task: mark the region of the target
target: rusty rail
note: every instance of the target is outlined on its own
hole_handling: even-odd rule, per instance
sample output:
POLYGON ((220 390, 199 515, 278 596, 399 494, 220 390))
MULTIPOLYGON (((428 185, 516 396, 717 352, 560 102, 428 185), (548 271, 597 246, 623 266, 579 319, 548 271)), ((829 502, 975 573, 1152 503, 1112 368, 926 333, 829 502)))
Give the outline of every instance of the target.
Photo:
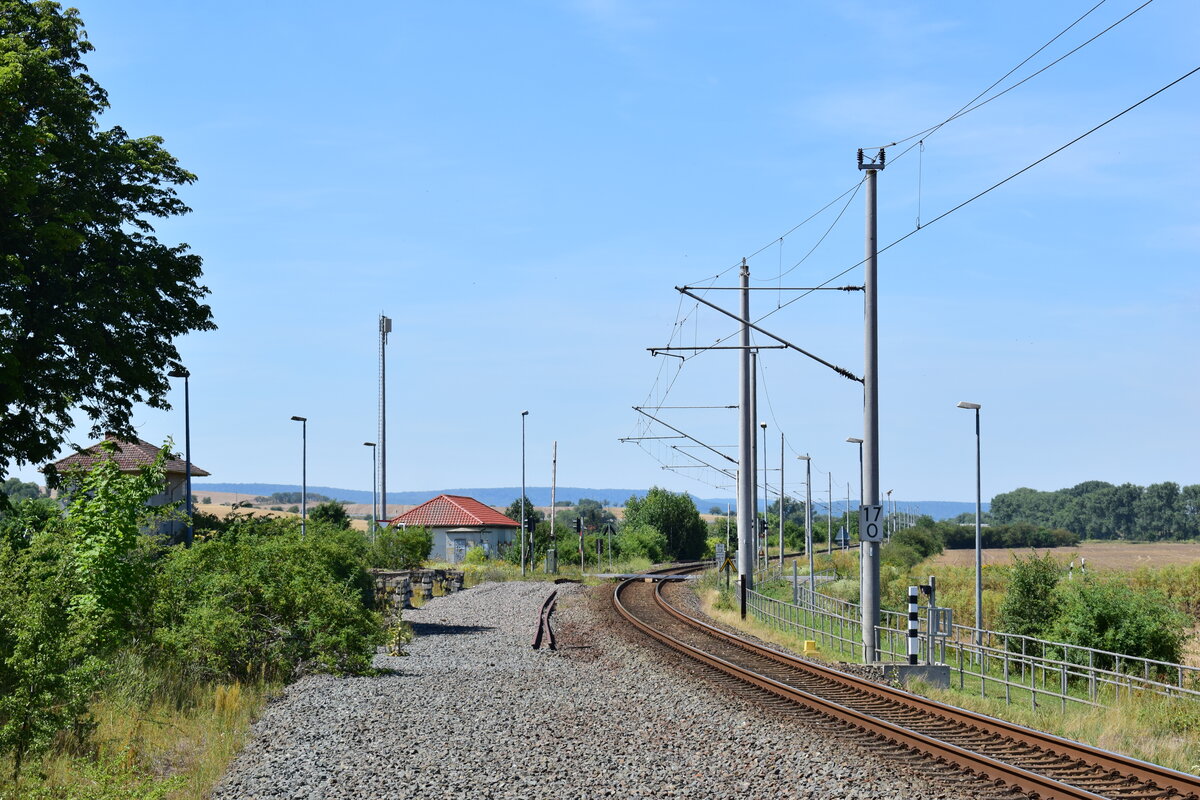
POLYGON ((663 597, 662 586, 655 587, 653 599, 656 609, 668 615, 667 622, 645 619, 623 602, 624 593, 646 593, 649 587, 632 581, 617 585, 612 599, 617 609, 631 624, 663 643, 739 680, 847 723, 854 728, 894 742, 1039 797, 1078 800, 1131 797, 1200 799, 1200 778, 981 715, 948 706, 909 693, 866 680, 746 640, 696 619, 674 607, 663 597), (696 646, 663 629, 673 624, 708 639, 743 650, 757 660, 777 666, 775 678, 712 652, 723 648, 696 646), (1057 763, 1055 769, 1026 768, 981 751, 988 750, 1010 753, 1013 761, 1036 762, 1041 758, 1057 763), (908 716, 938 728, 936 737, 886 718, 908 716), (855 703, 872 709, 873 714, 847 704, 844 698, 853 694, 869 699, 855 703), (1091 785, 1091 789, 1056 779, 1052 774, 1075 774, 1075 783, 1091 785), (812 685, 830 684, 833 691, 812 691, 804 676, 816 679, 812 685))

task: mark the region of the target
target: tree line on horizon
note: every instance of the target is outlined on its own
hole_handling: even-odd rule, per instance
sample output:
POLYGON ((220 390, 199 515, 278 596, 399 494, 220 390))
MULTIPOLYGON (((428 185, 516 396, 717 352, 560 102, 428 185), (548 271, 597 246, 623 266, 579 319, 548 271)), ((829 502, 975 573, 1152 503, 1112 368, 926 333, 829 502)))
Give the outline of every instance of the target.
POLYGON ((1055 491, 1040 491, 1028 488, 1021 488, 994 496, 986 518, 989 523, 1008 524, 1021 522, 1068 531, 1084 539, 1128 539, 1144 541, 1189 540, 1200 538, 1200 484, 1183 486, 1173 482, 1162 482, 1143 487, 1128 483, 1119 485, 1093 480, 1055 491))

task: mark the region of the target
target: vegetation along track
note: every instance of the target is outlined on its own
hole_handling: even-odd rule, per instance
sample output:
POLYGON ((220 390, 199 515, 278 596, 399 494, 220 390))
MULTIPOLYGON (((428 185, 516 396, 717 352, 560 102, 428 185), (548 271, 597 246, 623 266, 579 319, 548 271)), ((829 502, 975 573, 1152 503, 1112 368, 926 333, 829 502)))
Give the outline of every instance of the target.
MULTIPOLYGON (((670 602, 670 596, 685 589, 674 582, 633 579, 617 585, 612 599, 618 612, 634 626, 668 646, 750 686, 803 708, 827 726, 831 718, 850 736, 865 739, 869 747, 882 744, 888 756, 919 754, 928 771, 945 780, 948 770, 974 776, 1010 793, 1014 790, 1038 798, 1137 800, 1168 798, 1200 800, 1200 778, 942 704, 750 642, 692 617, 670 602)), ((672 571, 678 574, 698 569, 693 564, 672 571)))

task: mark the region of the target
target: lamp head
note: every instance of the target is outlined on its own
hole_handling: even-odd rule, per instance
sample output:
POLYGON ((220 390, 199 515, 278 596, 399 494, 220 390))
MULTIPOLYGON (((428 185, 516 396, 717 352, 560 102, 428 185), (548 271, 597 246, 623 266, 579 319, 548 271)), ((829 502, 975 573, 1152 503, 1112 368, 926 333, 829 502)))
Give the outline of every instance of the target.
POLYGON ((859 438, 852 437, 848 437, 846 440, 847 443, 863 444, 863 440, 859 438))
POLYGON ((293 415, 291 418, 292 421, 297 421, 304 422, 308 421, 306 417, 298 416, 293 415))
POLYGON ((526 416, 530 413, 529 412, 528 410, 524 410, 522 411, 521 412, 521 416, 526 416))
POLYGON ((981 409, 981 404, 973 403, 965 401, 960 401, 957 405, 958 408, 977 410, 981 409))
POLYGON ((767 424, 765 421, 760 423, 760 427, 765 430, 767 428, 767 424))
POLYGON ((190 377, 190 371, 181 366, 168 372, 168 377, 181 378, 186 378, 190 377))
POLYGON ((374 442, 364 442, 363 445, 366 446, 374 448, 377 444, 374 442))
POLYGON ((799 460, 810 461, 810 456, 808 455, 798 455, 797 458, 799 460))

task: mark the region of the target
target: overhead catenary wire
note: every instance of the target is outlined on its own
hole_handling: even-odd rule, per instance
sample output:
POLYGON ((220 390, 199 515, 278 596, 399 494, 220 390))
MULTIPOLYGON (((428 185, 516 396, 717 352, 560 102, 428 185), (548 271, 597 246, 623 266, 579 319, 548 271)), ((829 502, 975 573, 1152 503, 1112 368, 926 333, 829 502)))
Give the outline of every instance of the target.
MULTIPOLYGON (((921 226, 910 231, 877 250, 879 255, 916 234, 925 230, 931 225, 958 211, 977 200, 1065 150, 1132 111, 1155 97, 1180 83, 1200 71, 1198 66, 1064 144, 955 206, 940 214, 921 226)), ((822 285, 827 285, 866 263, 866 258, 853 264, 826 280, 822 285)), ((760 322, 809 294, 808 292, 786 302, 780 307, 767 312, 754 322, 760 322)))
MULTIPOLYGON (((1147 0, 1076 47, 1012 85, 993 95, 986 95, 1101 6, 1106 0, 1102 0, 1086 12, 953 114, 937 124, 894 143, 899 144, 916 138, 917 142, 890 159, 894 162, 915 147, 923 153, 926 138, 951 122, 1010 92, 1086 47, 1151 4, 1154 0, 1147 0)), ((962 209, 1074 145, 1200 71, 1200 67, 1196 67, 1050 152, 926 222, 921 221, 921 210, 919 205, 913 229, 878 249, 877 253, 884 253, 920 231, 962 209)), ((850 194, 850 198, 839 214, 843 214, 861 185, 860 181, 807 218, 753 252, 746 258, 753 258, 775 244, 779 245, 781 266, 784 239, 850 194)), ((757 317, 754 322, 761 322, 815 291, 821 289, 865 263, 865 259, 853 264, 815 287, 787 301, 778 296, 776 307, 757 317)), ((702 353, 706 348, 680 360, 659 400, 660 404, 670 392, 681 374, 684 363, 702 353)), ((717 287, 711 285, 740 264, 733 264, 718 274, 694 283, 709 283, 707 287, 694 286, 704 292, 717 287)), ((787 270, 792 271, 811 255, 837 223, 837 219, 805 257, 787 270)), ((692 306, 682 320, 677 317, 677 325, 681 326, 693 314, 698 315, 698 303, 692 306)), ((661 385, 665 366, 661 366, 650 395, 661 385)), ((757 282, 781 281, 785 271, 757 282)), ((737 335, 736 331, 715 341, 715 346, 737 335)), ((694 342, 699 339, 698 318, 694 320, 694 342)), ((920 204, 921 189, 919 185, 917 198, 920 204)), ((641 420, 647 430, 652 426, 641 420)), ((682 312, 682 297, 679 306, 682 312)))

